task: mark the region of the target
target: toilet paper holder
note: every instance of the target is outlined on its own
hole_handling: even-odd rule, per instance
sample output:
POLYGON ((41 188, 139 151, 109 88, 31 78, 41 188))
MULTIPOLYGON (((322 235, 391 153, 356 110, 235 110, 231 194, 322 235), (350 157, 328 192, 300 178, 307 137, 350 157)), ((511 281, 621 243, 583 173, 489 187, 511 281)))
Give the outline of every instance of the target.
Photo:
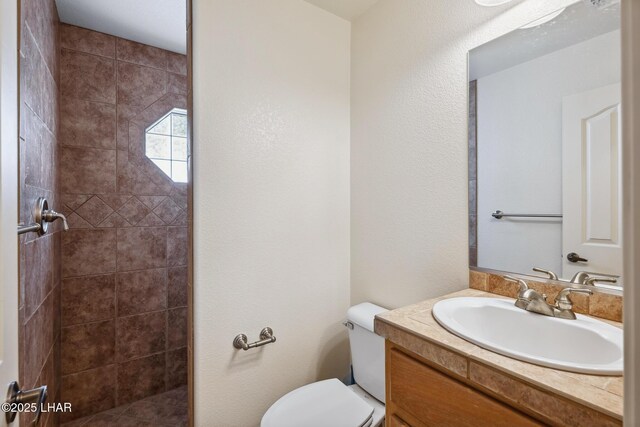
POLYGON ((248 337, 244 334, 240 334, 235 337, 233 341, 233 346, 237 349, 246 351, 250 349, 260 347, 272 343, 276 342, 276 338, 273 334, 273 330, 269 327, 266 327, 261 330, 259 337, 261 339, 252 343, 248 343, 248 337))

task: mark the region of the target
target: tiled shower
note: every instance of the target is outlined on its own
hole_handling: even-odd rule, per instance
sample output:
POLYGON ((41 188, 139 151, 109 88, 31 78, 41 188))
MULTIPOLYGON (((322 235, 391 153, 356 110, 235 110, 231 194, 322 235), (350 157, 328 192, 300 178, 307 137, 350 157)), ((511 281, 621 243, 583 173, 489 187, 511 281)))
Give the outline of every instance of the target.
MULTIPOLYGON (((21 0, 21 121, 20 138, 21 199, 20 220, 29 223, 36 198, 45 195, 51 207, 66 215, 71 229, 65 233, 57 222, 46 235, 25 234, 20 240, 20 383, 29 387, 48 384, 50 401, 71 402, 72 413, 45 414, 39 425, 81 424, 96 414, 115 420, 135 419, 145 413, 153 419, 149 405, 173 401, 164 417, 174 425, 186 424, 188 265, 188 184, 174 182, 145 155, 145 132, 173 109, 187 110, 187 56, 59 22, 54 0, 21 0)), ((181 127, 174 137, 186 140, 186 126, 181 127)), ((23 416, 22 425, 30 421, 23 416)))

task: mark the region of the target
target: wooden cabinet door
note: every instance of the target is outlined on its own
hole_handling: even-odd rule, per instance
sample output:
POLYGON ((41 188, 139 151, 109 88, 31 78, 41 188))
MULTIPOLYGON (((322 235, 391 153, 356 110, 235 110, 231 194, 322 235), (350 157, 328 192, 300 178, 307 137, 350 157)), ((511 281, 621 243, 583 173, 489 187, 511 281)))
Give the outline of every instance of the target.
MULTIPOLYGON (((527 416, 468 386, 422 363, 395 349, 387 351, 388 385, 388 408, 399 408, 398 415, 415 427, 424 426, 490 426, 494 427, 539 426, 540 424, 527 416)), ((389 426, 404 426, 393 419, 397 414, 390 413, 389 426)))

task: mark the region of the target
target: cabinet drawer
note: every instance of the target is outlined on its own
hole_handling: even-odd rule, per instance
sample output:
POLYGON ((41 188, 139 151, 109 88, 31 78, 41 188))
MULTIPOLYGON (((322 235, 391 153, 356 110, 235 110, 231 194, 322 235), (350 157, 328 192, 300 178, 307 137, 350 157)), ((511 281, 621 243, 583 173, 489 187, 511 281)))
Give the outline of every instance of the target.
MULTIPOLYGON (((422 363, 395 349, 390 349, 387 353, 388 400, 403 413, 406 413, 426 426, 503 426, 507 427, 522 426, 539 426, 537 422, 525 415, 508 407, 494 399, 422 363)), ((393 424, 393 414, 390 425, 404 425, 402 424, 393 424)), ((412 425, 415 423, 409 419, 412 425)))

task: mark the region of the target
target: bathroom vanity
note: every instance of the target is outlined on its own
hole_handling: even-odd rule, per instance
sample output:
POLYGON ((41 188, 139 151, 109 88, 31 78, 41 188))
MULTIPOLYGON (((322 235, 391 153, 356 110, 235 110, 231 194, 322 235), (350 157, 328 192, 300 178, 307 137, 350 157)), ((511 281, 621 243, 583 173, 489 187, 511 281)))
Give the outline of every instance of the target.
MULTIPOLYGON (((447 331, 433 317, 431 311, 436 301, 456 297, 501 297, 495 294, 475 289, 469 289, 377 315, 375 323, 375 331, 386 339, 386 405, 388 426, 470 425, 515 426, 545 425, 568 426, 607 426, 622 425, 623 407, 623 380, 621 376, 605 376, 581 374, 544 367, 506 357, 475 345, 447 331)), ((614 326, 623 327, 619 322, 604 320, 614 326)))

